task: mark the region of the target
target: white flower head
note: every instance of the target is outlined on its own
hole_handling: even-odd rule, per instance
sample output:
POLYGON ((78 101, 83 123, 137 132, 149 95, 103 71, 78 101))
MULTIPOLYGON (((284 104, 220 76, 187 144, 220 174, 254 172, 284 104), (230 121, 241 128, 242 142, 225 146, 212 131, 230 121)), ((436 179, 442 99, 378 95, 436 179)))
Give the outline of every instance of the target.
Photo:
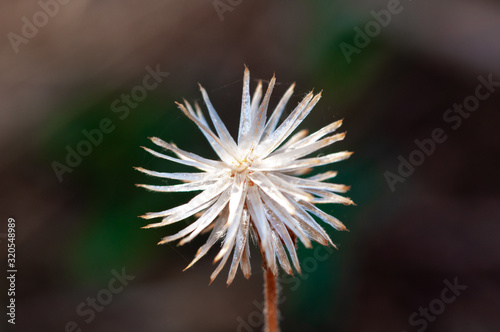
POLYGON ((212 282, 233 254, 227 284, 232 283, 239 264, 244 275, 248 278, 251 273, 249 240, 251 236, 259 247, 266 267, 276 275, 278 264, 289 274, 293 274, 289 256, 297 272, 301 271, 296 249, 297 238, 309 249, 313 240, 323 245, 334 245, 330 238, 313 216, 338 230, 346 230, 345 226, 337 219, 316 207, 316 203, 329 203, 354 204, 351 200, 338 194, 348 191, 349 186, 323 182, 336 176, 337 172, 329 171, 309 177, 301 177, 309 172, 312 167, 325 165, 348 158, 353 153, 345 151, 318 156, 308 156, 344 138, 345 133, 333 134, 341 126, 342 120, 334 122, 308 136, 307 129, 290 136, 321 98, 321 93, 314 95, 311 91, 280 124, 280 120, 286 105, 293 93, 294 84, 287 90, 270 116, 267 115, 270 97, 275 83, 274 75, 262 100, 262 85, 260 81, 254 93, 250 96, 250 71, 245 67, 240 121, 237 142, 231 136, 212 105, 205 90, 200 87, 215 133, 210 127, 199 106, 195 103, 195 109, 186 101, 177 104, 184 114, 198 126, 220 159, 211 160, 183 150, 156 137, 151 138, 153 143, 173 153, 176 157, 143 148, 155 156, 195 168, 200 172, 182 173, 166 173, 137 168, 137 170, 156 177, 183 181, 185 183, 172 185, 137 185, 152 191, 173 192, 202 191, 187 203, 164 211, 148 213, 140 217, 147 219, 162 218, 160 222, 144 226, 150 228, 173 224, 194 215, 198 216, 197 220, 176 234, 164 237, 159 244, 181 239, 180 245, 187 243, 203 232, 211 231, 207 241, 198 251, 196 256, 186 269, 202 258, 219 239, 223 244, 214 261, 221 261, 211 277, 212 282))

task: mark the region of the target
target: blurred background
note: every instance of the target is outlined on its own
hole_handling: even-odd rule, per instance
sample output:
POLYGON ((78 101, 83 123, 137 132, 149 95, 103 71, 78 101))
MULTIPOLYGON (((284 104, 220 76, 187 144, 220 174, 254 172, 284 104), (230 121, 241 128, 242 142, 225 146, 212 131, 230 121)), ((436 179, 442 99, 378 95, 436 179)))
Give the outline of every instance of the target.
MULTIPOLYGON (((276 73, 278 83, 271 101, 272 106, 293 81, 298 85, 287 112, 311 89, 323 90, 323 98, 301 127, 312 131, 343 117, 347 138, 328 151, 355 150, 353 157, 332 167, 340 172, 335 182, 352 185, 349 195, 358 206, 323 206, 324 210, 341 219, 351 231, 340 233, 325 227, 340 250, 299 248, 304 274, 293 279, 283 276, 282 331, 396 332, 405 331, 499 331, 500 283, 500 204, 498 167, 500 108, 500 53, 500 4, 495 1, 421 1, 259 1, 237 0, 193 1, 50 1, 5 1, 0 3, 2 41, 0 45, 0 161, 2 221, 0 231, 2 270, 7 266, 7 219, 16 219, 16 324, 14 328, 2 318, 2 331, 261 331, 262 276, 260 254, 252 251, 252 277, 247 281, 240 272, 231 287, 225 285, 226 270, 209 286, 214 250, 189 270, 182 272, 207 236, 182 247, 155 244, 164 236, 175 232, 186 224, 141 231, 145 221, 136 217, 146 212, 163 210, 188 201, 190 194, 149 193, 133 184, 156 182, 131 168, 137 166, 162 171, 190 171, 147 154, 140 146, 152 146, 146 137, 157 136, 184 149, 213 158, 213 153, 197 128, 175 106, 174 101, 201 101, 197 81, 207 89, 214 105, 232 133, 237 133, 244 63, 251 69, 252 87, 276 73), (429 142, 438 127, 446 138, 427 157, 414 140, 429 142), (484 99, 475 99, 478 88, 484 99), (71 151, 85 151, 77 157, 71 151)), ((1 278, 2 307, 8 303, 6 278, 1 278)))

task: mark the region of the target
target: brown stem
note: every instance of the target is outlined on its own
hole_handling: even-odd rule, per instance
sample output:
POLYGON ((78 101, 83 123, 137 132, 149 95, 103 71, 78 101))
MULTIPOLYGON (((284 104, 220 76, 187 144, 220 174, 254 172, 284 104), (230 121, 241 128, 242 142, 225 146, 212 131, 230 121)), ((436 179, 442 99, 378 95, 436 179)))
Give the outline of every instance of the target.
POLYGON ((277 278, 270 269, 265 267, 264 270, 264 292, 265 300, 264 315, 265 319, 264 326, 264 332, 279 332, 278 315, 279 315, 278 308, 278 283, 277 278))

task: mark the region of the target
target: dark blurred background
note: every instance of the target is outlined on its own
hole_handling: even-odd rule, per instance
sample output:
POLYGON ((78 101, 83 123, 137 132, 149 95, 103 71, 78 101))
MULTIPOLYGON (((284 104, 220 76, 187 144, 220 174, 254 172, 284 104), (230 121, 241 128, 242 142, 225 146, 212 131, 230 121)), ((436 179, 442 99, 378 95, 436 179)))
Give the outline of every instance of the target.
MULTIPOLYGON (((394 332, 398 331, 500 331, 500 229, 498 155, 500 144, 500 92, 494 84, 480 89, 481 79, 500 82, 500 4, 495 1, 408 1, 205 1, 6 1, 0 2, 2 41, 0 48, 0 158, 2 222, 0 232, 2 269, 7 269, 7 218, 16 219, 16 324, 13 329, 2 317, 2 330, 27 331, 260 331, 262 294, 261 260, 258 251, 252 251, 252 277, 246 281, 240 272, 232 285, 226 288, 227 267, 213 284, 208 286, 215 250, 186 272, 182 271, 206 239, 206 235, 183 247, 155 245, 157 241, 186 224, 141 231, 144 221, 136 217, 148 211, 159 211, 183 203, 192 195, 150 193, 133 184, 155 182, 132 169, 133 165, 162 171, 182 169, 145 153, 139 146, 152 146, 146 137, 155 136, 211 158, 213 153, 194 125, 175 106, 174 101, 202 100, 196 82, 205 85, 215 106, 233 134, 237 131, 244 63, 251 69, 252 90, 258 79, 269 80, 275 71, 278 81, 272 105, 293 81, 298 84, 287 112, 311 89, 324 91, 322 99, 301 127, 312 131, 343 117, 347 138, 330 149, 356 151, 350 159, 332 166, 340 172, 336 182, 352 185, 350 196, 358 206, 324 206, 325 210, 341 219, 351 231, 342 233, 326 228, 339 250, 328 253, 320 248, 298 250, 305 274, 294 279, 283 277, 282 331, 394 332), (69 149, 85 148, 86 133, 98 129, 103 120, 107 130, 73 168, 65 162, 69 149), (163 73, 155 87, 127 106, 123 96, 132 92, 139 96, 145 76, 157 69, 163 73), (436 127, 447 137, 427 157, 414 140, 429 142, 436 127), (474 111, 448 112, 467 99, 474 111), (54 170, 55 161, 70 168, 58 176, 54 170), (489 96, 474 105, 476 89, 489 96), (411 159, 419 166, 400 166, 401 160, 411 159), (94 308, 88 299, 98 298, 94 308)), ((7 305, 7 281, 2 277, 2 306, 7 305)))

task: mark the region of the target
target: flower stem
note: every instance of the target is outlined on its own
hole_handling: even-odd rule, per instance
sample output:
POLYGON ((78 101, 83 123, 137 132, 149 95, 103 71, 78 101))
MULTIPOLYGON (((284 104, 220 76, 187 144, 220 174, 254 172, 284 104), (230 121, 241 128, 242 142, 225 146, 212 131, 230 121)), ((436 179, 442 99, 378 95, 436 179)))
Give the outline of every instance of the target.
POLYGON ((279 315, 278 308, 278 282, 277 278, 269 268, 265 267, 264 270, 264 292, 265 300, 264 315, 265 319, 264 326, 264 332, 279 332, 278 315, 279 315))

